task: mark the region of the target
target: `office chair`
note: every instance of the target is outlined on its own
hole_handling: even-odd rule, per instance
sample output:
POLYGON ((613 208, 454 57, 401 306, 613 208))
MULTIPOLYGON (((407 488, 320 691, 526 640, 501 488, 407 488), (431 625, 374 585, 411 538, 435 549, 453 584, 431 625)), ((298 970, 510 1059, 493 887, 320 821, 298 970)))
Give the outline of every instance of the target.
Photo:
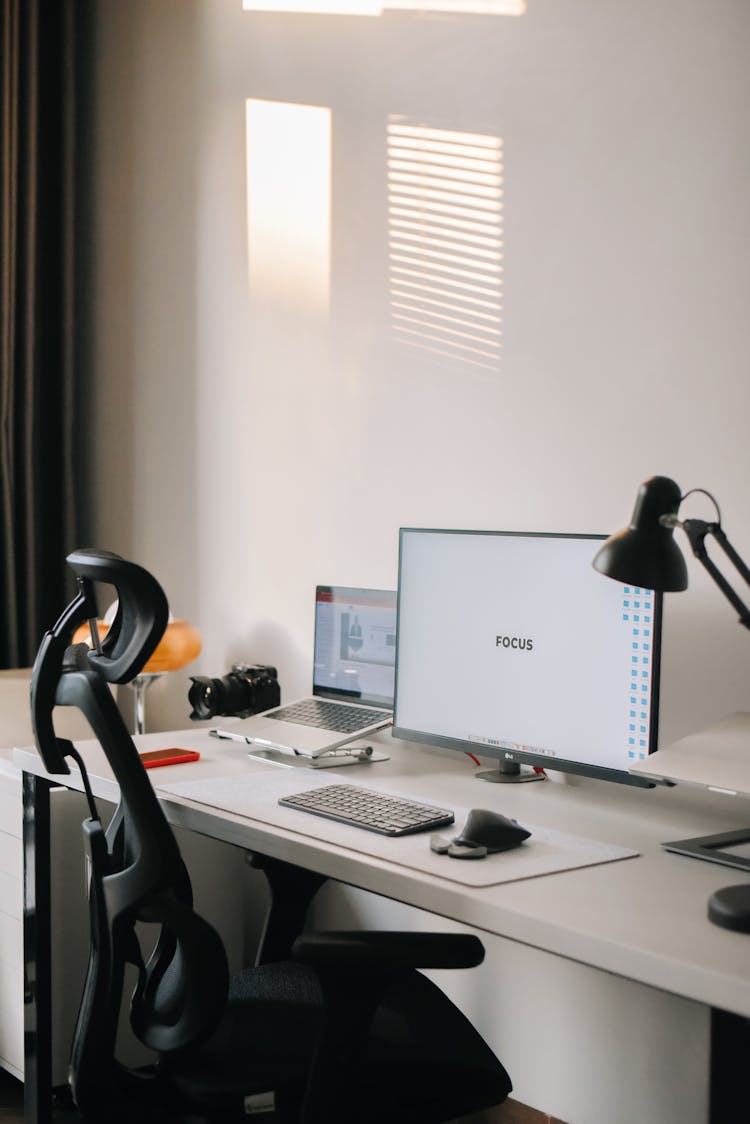
POLYGON ((69 773, 68 757, 80 767, 90 814, 82 826, 89 869, 90 959, 72 1046, 70 1081, 74 1100, 83 1120, 243 1121, 249 1108, 262 1119, 307 1124, 440 1122, 502 1102, 512 1088, 507 1073, 475 1029, 439 989, 416 969, 472 967, 483 960, 482 942, 470 934, 367 932, 299 933, 307 904, 323 878, 257 856, 272 885, 272 907, 257 965, 230 976, 221 937, 193 908, 190 880, 172 832, 109 689, 137 674, 159 641, 168 618, 167 600, 158 582, 144 569, 107 552, 78 550, 67 559, 78 581, 78 594, 41 642, 31 682, 32 719, 38 748, 49 773, 69 773), (100 820, 81 755, 70 741, 56 737, 52 716, 54 706, 79 707, 102 746, 120 787, 120 802, 106 830, 100 820), (154 1065, 132 1070, 116 1059, 117 1030, 127 964, 138 978, 130 1002, 130 1023, 137 1038, 156 1053, 154 1065), (96 582, 116 587, 118 614, 103 642, 93 635, 94 647, 69 642, 77 625, 97 619, 96 582))

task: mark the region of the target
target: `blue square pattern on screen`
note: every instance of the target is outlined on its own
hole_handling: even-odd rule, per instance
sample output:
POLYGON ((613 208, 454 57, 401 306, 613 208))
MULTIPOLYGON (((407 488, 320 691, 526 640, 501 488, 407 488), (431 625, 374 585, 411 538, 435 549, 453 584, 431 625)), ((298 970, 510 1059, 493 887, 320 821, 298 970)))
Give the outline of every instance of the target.
MULTIPOLYGON (((634 666, 640 663, 642 668, 650 666, 650 643, 645 640, 651 636, 650 628, 643 628, 643 642, 641 638, 641 608, 651 610, 651 599, 641 598, 642 590, 638 587, 625 586, 623 590, 622 611, 622 621, 627 622, 631 629, 631 653, 630 686, 631 693, 637 691, 638 685, 632 680, 637 673, 634 666)), ((631 721, 628 725, 627 738, 628 758, 642 758, 646 756, 647 741, 645 736, 647 732, 647 726, 639 723, 638 737, 634 736, 636 732, 635 723, 631 721)), ((649 688, 649 670, 641 670, 641 678, 646 681, 641 684, 641 707, 646 705, 649 688)), ((630 694, 630 705, 635 705, 638 700, 637 695, 630 694)), ((646 720, 647 712, 643 709, 639 715, 642 724, 646 720)), ((648 615, 643 617, 644 624, 650 625, 652 618, 648 615)), ((630 719, 636 719, 636 712, 632 709, 629 714, 630 719)))

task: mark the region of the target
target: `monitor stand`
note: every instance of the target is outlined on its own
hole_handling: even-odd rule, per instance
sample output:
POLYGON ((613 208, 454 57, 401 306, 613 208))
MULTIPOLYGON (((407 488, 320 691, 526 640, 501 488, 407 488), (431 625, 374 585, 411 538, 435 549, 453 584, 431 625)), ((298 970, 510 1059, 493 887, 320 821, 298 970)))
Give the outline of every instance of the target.
POLYGON ((517 783, 546 780, 546 776, 542 773, 538 773, 529 767, 523 767, 516 762, 500 761, 495 769, 481 771, 474 775, 478 778, 493 783, 517 783))

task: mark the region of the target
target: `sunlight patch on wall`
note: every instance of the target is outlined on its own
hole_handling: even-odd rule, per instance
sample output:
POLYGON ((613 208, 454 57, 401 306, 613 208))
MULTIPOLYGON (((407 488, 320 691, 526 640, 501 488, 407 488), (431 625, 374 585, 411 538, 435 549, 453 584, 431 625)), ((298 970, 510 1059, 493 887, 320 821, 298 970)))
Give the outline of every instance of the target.
POLYGON ((318 14, 335 14, 359 16, 381 16, 384 10, 416 10, 428 12, 449 12, 457 14, 508 15, 517 16, 526 12, 526 0, 381 0, 314 0, 243 0, 243 10, 254 11, 318 14))
POLYGON ((391 320, 394 335, 399 342, 469 365, 497 371, 501 353, 503 252, 502 230, 503 188, 502 140, 495 136, 437 129, 410 123, 401 116, 392 116, 387 127, 389 280, 391 320))
POLYGON ((248 263, 251 293, 263 299, 321 313, 328 313, 330 297, 331 247, 331 110, 326 107, 248 99, 246 103, 246 152, 248 263))

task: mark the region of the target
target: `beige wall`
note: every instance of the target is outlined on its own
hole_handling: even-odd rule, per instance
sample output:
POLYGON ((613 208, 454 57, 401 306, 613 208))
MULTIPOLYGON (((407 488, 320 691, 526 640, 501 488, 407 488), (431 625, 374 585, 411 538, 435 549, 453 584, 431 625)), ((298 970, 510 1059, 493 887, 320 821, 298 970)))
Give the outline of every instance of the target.
MULTIPOLYGON (((91 540, 133 554, 162 577, 176 614, 190 616, 205 636, 201 670, 218 675, 237 657, 277 663, 287 695, 309 688, 312 589, 317 581, 394 587, 400 524, 607 532, 627 522, 639 480, 657 471, 717 493, 731 538, 750 554, 746 509, 750 259, 750 142, 748 124, 750 9, 734 0, 665 0, 655 5, 532 0, 524 17, 433 17, 391 12, 378 19, 244 13, 238 0, 164 0, 124 4, 101 0, 95 145, 98 174, 92 223, 96 303, 93 332, 95 441, 91 540), (388 303, 386 123, 397 112, 429 125, 502 136, 505 162, 503 354, 498 370, 482 371, 394 341, 388 303), (331 283, 328 316, 247 282, 243 100, 249 97, 331 107, 332 128, 331 283)), ((662 719, 667 740, 746 703, 750 650, 730 608, 691 561, 689 594, 667 598, 662 719)), ((182 677, 171 693, 161 684, 152 696, 169 722, 186 712, 182 677)))
MULTIPOLYGON (((312 589, 317 581, 395 587, 399 525, 608 532, 627 522, 639 480, 655 472, 715 491, 735 545, 750 556, 746 511, 750 264, 749 7, 738 0, 676 0, 625 4, 618 0, 530 0, 521 18, 389 13, 379 18, 245 14, 238 0, 101 0, 95 133, 96 181, 91 228, 95 285, 91 541, 133 556, 161 576, 176 615, 187 616, 202 630, 205 647, 195 669, 219 675, 237 658, 276 663, 287 698, 309 687, 312 589), (393 113, 430 127, 502 137, 504 148, 503 359, 491 370, 446 361, 395 339, 389 302, 387 124, 393 113), (329 107, 333 126, 329 308, 291 296, 287 283, 301 264, 279 252, 281 284, 248 286, 244 121, 245 98, 329 107)), ((662 703, 665 742, 747 704, 750 647, 731 610, 691 561, 689 593, 667 598, 662 703)), ((518 1046, 522 1098, 579 1123, 588 1119, 583 1074, 559 1074, 546 1086, 518 1046)), ((185 721, 185 674, 152 688, 151 715, 165 727, 185 721)), ((663 997, 666 1032, 691 1034, 663 997)), ((311 178, 303 165, 296 173, 302 200, 311 178)))

